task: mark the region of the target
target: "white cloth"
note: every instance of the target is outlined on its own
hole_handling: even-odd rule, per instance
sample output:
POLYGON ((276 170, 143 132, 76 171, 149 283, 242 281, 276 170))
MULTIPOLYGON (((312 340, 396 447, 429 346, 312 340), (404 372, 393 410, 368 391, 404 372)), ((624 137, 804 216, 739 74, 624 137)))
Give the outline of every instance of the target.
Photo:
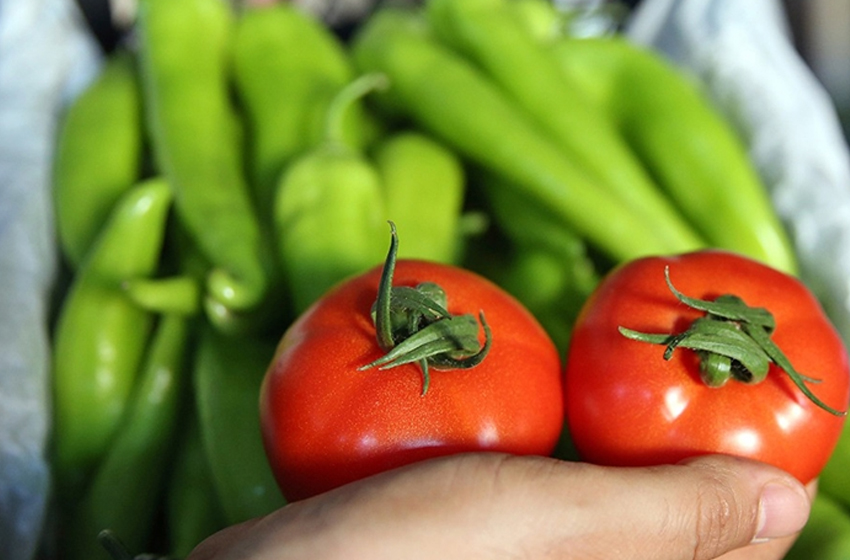
POLYGON ((48 312, 56 262, 50 194, 51 161, 58 113, 63 100, 93 75, 98 59, 96 46, 84 32, 71 0, 5 0, 0 3, 0 469, 0 547, 5 560, 29 560, 38 548, 49 496, 49 471, 46 454, 50 423, 48 312))

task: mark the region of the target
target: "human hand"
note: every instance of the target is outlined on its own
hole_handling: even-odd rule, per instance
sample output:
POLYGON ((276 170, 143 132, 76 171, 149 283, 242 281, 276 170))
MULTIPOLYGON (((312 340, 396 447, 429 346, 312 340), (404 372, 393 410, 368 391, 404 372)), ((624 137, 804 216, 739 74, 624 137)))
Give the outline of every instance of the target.
POLYGON ((187 560, 344 559, 498 559, 519 557, 533 559, 571 558, 666 559, 730 559, 771 560, 781 559, 808 518, 814 483, 807 489, 788 474, 763 464, 725 456, 704 456, 676 465, 641 468, 613 468, 541 458, 479 453, 465 454, 422 462, 365 479, 301 502, 295 502, 269 515, 222 530, 199 545, 187 560))

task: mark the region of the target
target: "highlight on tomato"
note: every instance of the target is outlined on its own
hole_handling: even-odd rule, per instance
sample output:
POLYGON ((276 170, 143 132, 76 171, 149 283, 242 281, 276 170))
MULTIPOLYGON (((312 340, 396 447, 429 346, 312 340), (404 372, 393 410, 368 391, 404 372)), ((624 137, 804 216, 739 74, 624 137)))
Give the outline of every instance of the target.
POLYGON ((642 466, 676 462, 698 454, 723 453, 757 459, 788 471, 805 484, 817 476, 825 465, 837 443, 846 415, 850 377, 846 347, 815 297, 800 280, 745 257, 716 249, 674 256, 641 258, 616 268, 600 283, 579 314, 568 352, 565 373, 565 393, 568 428, 581 459, 603 465, 642 466))
POLYGON ((553 342, 535 318, 514 298, 489 281, 469 271, 452 266, 417 260, 396 260, 398 237, 391 223, 391 245, 384 265, 340 283, 300 316, 284 334, 264 378, 260 399, 261 427, 266 453, 276 479, 287 501, 303 499, 380 472, 428 458, 469 451, 496 451, 517 454, 551 455, 556 445, 564 423, 562 363, 553 342))

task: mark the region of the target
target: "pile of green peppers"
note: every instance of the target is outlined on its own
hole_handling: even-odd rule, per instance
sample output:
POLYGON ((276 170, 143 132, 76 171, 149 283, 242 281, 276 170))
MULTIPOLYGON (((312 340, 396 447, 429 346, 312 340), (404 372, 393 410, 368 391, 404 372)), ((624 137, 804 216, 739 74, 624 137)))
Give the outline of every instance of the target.
MULTIPOLYGON (((428 259, 472 268, 509 290, 535 314, 563 351, 577 312, 604 272, 626 259, 712 247, 729 248, 795 274, 794 252, 738 137, 693 82, 660 58, 616 36, 581 40, 569 35, 569 16, 545 0, 429 0, 414 7, 381 7, 346 41, 313 16, 288 3, 240 9, 223 0, 140 0, 133 39, 108 57, 98 78, 66 109, 57 143, 54 174, 56 230, 64 265, 53 328, 53 465, 57 514, 55 551, 68 560, 107 558, 116 538, 125 550, 183 557, 200 541, 222 527, 273 511, 284 504, 267 464, 259 435, 258 389, 279 337, 291 321, 342 279, 381 264, 386 254, 386 221, 392 219, 404 240, 399 257, 428 259), (109 547, 97 539, 108 529, 109 547)), ((845 512, 850 443, 841 445, 823 481, 813 520, 798 545, 850 547, 845 512)))

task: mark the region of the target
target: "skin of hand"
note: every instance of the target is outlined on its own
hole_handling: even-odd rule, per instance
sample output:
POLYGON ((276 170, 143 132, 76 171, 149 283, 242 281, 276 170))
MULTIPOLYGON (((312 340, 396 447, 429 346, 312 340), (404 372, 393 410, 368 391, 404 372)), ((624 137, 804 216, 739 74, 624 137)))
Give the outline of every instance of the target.
POLYGON ((776 560, 782 558, 807 520, 816 485, 803 486, 789 474, 761 463, 720 455, 703 456, 675 465, 641 468, 614 468, 535 457, 519 457, 493 453, 473 453, 426 461, 377 475, 303 501, 292 503, 266 516, 224 529, 201 543, 186 560, 397 559, 597 559, 707 560, 714 559, 776 560))

